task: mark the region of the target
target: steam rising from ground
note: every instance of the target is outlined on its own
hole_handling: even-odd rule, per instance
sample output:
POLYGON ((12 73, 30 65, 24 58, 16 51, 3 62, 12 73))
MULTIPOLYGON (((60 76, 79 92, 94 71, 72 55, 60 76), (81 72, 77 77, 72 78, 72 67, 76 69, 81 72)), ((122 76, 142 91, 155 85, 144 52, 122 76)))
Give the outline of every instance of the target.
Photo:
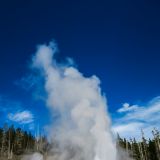
MULTIPOLYGON (((58 113, 56 122, 50 128, 49 135, 51 140, 55 145, 52 150, 53 155, 47 158, 47 160, 53 159, 56 160, 116 160, 116 148, 115 144, 112 140, 112 135, 110 131, 110 119, 106 110, 107 109, 105 96, 101 94, 100 84, 100 80, 95 76, 88 77, 84 77, 77 69, 70 65, 66 65, 58 64, 54 58, 56 47, 54 43, 50 43, 49 45, 43 45, 39 46, 36 54, 33 59, 33 67, 41 72, 44 77, 45 81, 45 89, 48 96, 46 102, 52 114, 58 113)), ((31 160, 38 160, 38 155, 34 155, 31 160)))
POLYGON ((22 160, 43 160, 43 155, 42 155, 39 153, 35 153, 32 155, 27 155, 22 158, 22 160))

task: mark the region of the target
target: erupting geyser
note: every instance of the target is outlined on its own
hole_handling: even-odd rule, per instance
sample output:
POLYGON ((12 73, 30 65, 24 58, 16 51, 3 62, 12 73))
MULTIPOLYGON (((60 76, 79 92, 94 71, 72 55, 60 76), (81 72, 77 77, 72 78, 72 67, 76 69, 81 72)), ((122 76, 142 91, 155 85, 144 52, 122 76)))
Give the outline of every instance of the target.
POLYGON ((46 103, 50 110, 52 114, 58 113, 57 119, 55 123, 49 127, 49 135, 48 135, 53 143, 57 142, 56 143, 56 147, 53 147, 51 156, 48 156, 47 160, 116 160, 116 148, 115 143, 112 138, 112 135, 110 129, 110 119, 107 112, 106 100, 104 95, 102 95, 101 90, 99 85, 100 81, 96 76, 86 77, 75 68, 71 65, 58 64, 54 58, 54 55, 56 51, 56 46, 53 42, 48 45, 41 45, 39 46, 36 54, 33 59, 33 68, 37 69, 41 72, 44 77, 45 83, 45 89, 48 96, 46 100, 46 103))

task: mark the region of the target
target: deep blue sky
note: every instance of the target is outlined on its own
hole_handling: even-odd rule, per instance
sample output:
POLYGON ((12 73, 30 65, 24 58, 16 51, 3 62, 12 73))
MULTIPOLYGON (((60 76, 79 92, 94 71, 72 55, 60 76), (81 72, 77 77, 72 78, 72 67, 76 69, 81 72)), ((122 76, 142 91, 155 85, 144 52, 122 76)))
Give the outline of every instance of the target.
POLYGON ((131 1, 125 0, 115 0, 111 1, 101 0, 84 0, 78 1, 68 0, 70 1, 62 0, 35 0, 21 1, 16 0, 12 1, 7 0, 0 2, 0 96, 13 101, 20 101, 25 106, 32 106, 32 108, 37 108, 32 105, 39 105, 39 102, 34 102, 31 95, 32 93, 24 90, 14 83, 28 73, 28 65, 32 55, 36 50, 36 45, 47 42, 54 38, 58 44, 60 52, 58 58, 71 57, 75 60, 79 70, 87 76, 95 74, 101 79, 102 85, 102 90, 106 93, 111 112, 115 112, 124 102, 134 103, 139 102, 146 102, 160 94, 160 7, 160 2, 155 0, 149 1, 135 0, 131 1))

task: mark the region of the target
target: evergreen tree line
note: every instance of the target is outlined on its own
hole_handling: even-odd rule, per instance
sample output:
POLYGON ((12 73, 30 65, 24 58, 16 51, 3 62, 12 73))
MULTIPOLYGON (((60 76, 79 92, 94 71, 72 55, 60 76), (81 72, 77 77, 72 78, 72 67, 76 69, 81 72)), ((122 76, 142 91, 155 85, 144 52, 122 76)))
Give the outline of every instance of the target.
POLYGON ((20 155, 28 153, 31 153, 36 151, 43 152, 44 150, 44 148, 43 148, 47 143, 46 137, 36 138, 30 133, 21 129, 22 128, 15 128, 12 124, 9 128, 7 124, 4 125, 4 126, 0 128, 0 159, 14 159, 20 155))
MULTIPOLYGON (((19 159, 20 155, 36 152, 35 151, 41 152, 45 156, 52 146, 48 143, 46 138, 44 137, 46 136, 39 136, 39 138, 34 137, 32 134, 19 128, 15 128, 13 125, 9 127, 5 124, 4 126, 0 128, 0 159, 16 160, 19 159)), ((154 129, 152 132, 153 136, 153 139, 150 139, 148 141, 145 137, 143 131, 142 133, 142 137, 141 141, 136 141, 136 139, 135 138, 128 140, 124 138, 121 138, 118 134, 117 139, 117 145, 118 149, 119 147, 123 149, 129 156, 136 160, 160 160, 160 134, 158 130, 154 129)))
POLYGON ((160 134, 158 130, 154 129, 152 132, 153 136, 153 139, 151 139, 147 140, 144 135, 143 130, 142 133, 142 137, 141 141, 136 141, 136 139, 135 138, 128 140, 124 138, 123 140, 118 134, 117 139, 117 146, 119 146, 125 150, 130 156, 131 157, 136 160, 160 160, 160 134))

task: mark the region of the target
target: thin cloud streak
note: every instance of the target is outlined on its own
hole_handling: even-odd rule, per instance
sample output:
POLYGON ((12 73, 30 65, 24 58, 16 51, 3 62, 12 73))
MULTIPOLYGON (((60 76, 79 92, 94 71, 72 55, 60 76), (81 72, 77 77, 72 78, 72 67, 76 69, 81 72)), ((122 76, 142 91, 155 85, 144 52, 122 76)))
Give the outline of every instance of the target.
POLYGON ((128 103, 124 103, 122 108, 121 108, 116 111, 120 113, 125 112, 132 111, 137 109, 139 107, 136 105, 130 106, 130 104, 128 103))

